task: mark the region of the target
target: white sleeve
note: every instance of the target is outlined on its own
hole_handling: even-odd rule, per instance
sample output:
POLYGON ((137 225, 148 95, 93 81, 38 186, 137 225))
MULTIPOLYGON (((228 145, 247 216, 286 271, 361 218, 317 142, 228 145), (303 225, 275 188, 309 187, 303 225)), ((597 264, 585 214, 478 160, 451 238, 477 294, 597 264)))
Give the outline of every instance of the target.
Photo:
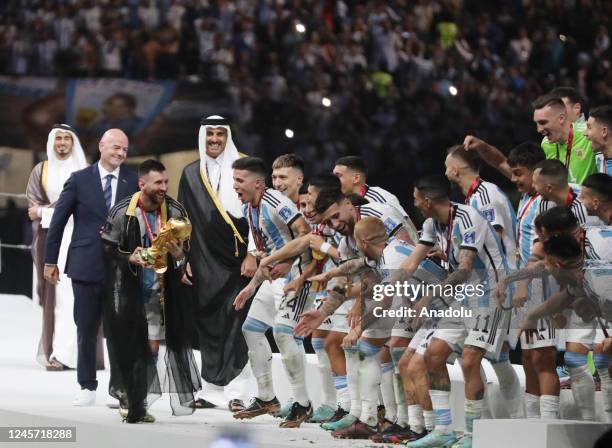
POLYGON ((480 212, 487 220, 491 226, 495 227, 497 226, 503 229, 504 227, 502 219, 502 210, 503 204, 496 198, 494 201, 481 208, 480 212))
POLYGON ((436 234, 434 226, 433 218, 427 218, 423 224, 421 236, 418 243, 424 244, 430 246, 434 246, 437 241, 436 234))
POLYGON ((296 206, 287 198, 283 197, 284 200, 279 201, 279 204, 275 208, 276 212, 283 222, 289 226, 301 215, 296 206))
MULTIPOLYGON (((480 225, 477 220, 473 225, 467 228, 461 228, 461 238, 460 249, 468 249, 473 250, 477 252, 481 251, 484 245, 488 228, 484 229, 481 221, 480 225)), ((474 216, 472 216, 472 220, 474 220, 474 216)))
POLYGON ((398 232, 400 228, 404 227, 404 219, 398 210, 389 205, 385 207, 381 207, 382 212, 382 217, 381 219, 384 225, 385 229, 387 233, 390 237, 394 235, 398 232))
POLYGON ((47 229, 45 228, 49 228, 54 211, 54 208, 48 207, 42 207, 40 208, 41 218, 41 227, 47 229))

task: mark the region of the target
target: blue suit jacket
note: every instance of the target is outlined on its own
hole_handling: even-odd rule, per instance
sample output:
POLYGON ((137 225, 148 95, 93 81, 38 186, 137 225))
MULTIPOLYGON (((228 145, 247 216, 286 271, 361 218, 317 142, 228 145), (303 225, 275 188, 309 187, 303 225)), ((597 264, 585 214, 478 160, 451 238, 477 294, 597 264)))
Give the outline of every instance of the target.
MULTIPOLYGON (((62 237, 66 224, 70 216, 74 216, 74 228, 66 264, 66 274, 72 279, 85 282, 101 282, 104 278, 104 267, 101 242, 100 231, 107 218, 107 212, 102 189, 102 183, 97 163, 73 173, 65 183, 61 194, 57 202, 47 236, 45 255, 45 263, 57 264, 62 237)), ((138 191, 138 179, 137 174, 122 166, 119 173, 115 203, 138 191)))

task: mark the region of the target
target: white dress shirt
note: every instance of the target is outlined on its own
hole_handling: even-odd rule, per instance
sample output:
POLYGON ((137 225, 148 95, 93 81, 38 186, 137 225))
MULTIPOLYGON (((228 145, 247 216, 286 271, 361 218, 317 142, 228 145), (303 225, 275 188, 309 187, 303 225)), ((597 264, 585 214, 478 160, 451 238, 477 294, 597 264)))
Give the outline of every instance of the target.
POLYGON ((111 188, 112 192, 111 201, 111 207, 114 206, 116 197, 118 181, 119 172, 121 167, 117 167, 114 171, 110 172, 103 167, 99 161, 98 163, 98 167, 101 179, 102 191, 103 191, 106 184, 106 175, 111 174, 114 176, 111 181, 111 188))
POLYGON ((206 161, 207 173, 212 189, 216 192, 218 192, 221 175, 221 170, 225 152, 223 152, 215 159, 206 154, 206 161))

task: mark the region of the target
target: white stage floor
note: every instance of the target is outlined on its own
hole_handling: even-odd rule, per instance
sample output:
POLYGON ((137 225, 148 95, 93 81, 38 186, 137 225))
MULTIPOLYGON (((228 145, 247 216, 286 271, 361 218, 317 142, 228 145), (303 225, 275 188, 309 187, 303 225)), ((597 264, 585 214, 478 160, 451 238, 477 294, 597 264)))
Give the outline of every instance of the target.
MULTIPOLYGON (((191 416, 175 417, 171 415, 167 397, 163 397, 152 406, 151 412, 158 420, 153 424, 126 425, 121 422, 117 411, 105 406, 112 399, 107 395, 109 370, 98 372, 99 385, 96 406, 85 408, 72 407, 70 403, 77 390, 76 371, 47 372, 34 360, 40 334, 41 310, 26 297, 0 294, 1 317, 0 328, 0 428, 11 426, 76 426, 77 443, 52 443, 53 447, 100 447, 109 448, 131 446, 153 448, 175 445, 180 448, 192 446, 202 448, 309 447, 315 445, 322 448, 382 446, 365 441, 348 441, 336 440, 315 424, 304 424, 298 429, 278 429, 279 420, 265 415, 250 421, 235 421, 227 409, 198 410, 191 416), (249 443, 233 444, 220 439, 226 432, 248 437, 249 443)), ((458 431, 463 428, 463 387, 460 369, 456 364, 450 368, 452 383, 451 405, 453 409, 453 424, 458 431)), ((486 362, 484 366, 489 382, 486 393, 490 414, 498 418, 506 417, 491 366, 486 362)), ((279 399, 284 402, 289 394, 289 388, 279 360, 275 355, 273 367, 275 387, 279 399)), ((314 355, 309 355, 307 377, 310 394, 315 404, 319 401, 320 390, 314 355)), ((567 419, 576 418, 577 412, 571 398, 571 391, 562 391, 561 402, 562 416, 567 419)), ((487 424, 495 424, 494 433, 505 432, 510 437, 517 428, 510 429, 501 421, 493 422, 489 420, 487 424)), ((597 415, 602 416, 601 398, 597 392, 597 415)), ((42 447, 44 443, 21 443, 17 446, 42 447)), ((520 379, 524 383, 522 368, 515 366, 520 379)), ((4 446, 3 440, 0 433, 0 446, 4 446)))
MULTIPOLYGON (((217 438, 224 432, 236 432, 250 438, 252 442, 235 448, 304 446, 333 447, 362 447, 374 445, 367 442, 333 440, 330 435, 314 424, 305 424, 299 429, 281 429, 277 427, 280 420, 267 416, 262 416, 250 421, 239 422, 233 419, 229 411, 217 409, 196 411, 192 416, 175 417, 171 415, 167 397, 163 397, 152 406, 151 412, 157 419, 155 424, 128 425, 121 423, 117 410, 107 409, 109 370, 98 372, 99 383, 96 406, 85 408, 72 407, 70 403, 78 388, 76 381, 76 371, 47 372, 34 360, 40 334, 41 311, 26 296, 0 295, 1 318, 0 331, 0 427, 45 425, 50 426, 77 426, 77 443, 65 443, 66 446, 100 447, 109 448, 114 444, 118 447, 129 446, 130 438, 138 446, 154 447, 175 444, 184 447, 192 446, 197 447, 230 448, 234 445, 222 444, 217 438)), ((39 442, 31 445, 38 447, 44 446, 39 442)), ((52 443, 53 448, 64 444, 52 443)))

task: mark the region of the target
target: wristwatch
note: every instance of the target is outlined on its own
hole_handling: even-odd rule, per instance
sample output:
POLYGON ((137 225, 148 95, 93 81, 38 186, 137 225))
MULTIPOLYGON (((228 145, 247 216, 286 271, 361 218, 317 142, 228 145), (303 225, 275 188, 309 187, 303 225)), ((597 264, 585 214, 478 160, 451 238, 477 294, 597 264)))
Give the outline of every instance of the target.
POLYGON ((177 260, 174 260, 174 267, 177 269, 182 268, 186 263, 186 257, 184 256, 177 260))

